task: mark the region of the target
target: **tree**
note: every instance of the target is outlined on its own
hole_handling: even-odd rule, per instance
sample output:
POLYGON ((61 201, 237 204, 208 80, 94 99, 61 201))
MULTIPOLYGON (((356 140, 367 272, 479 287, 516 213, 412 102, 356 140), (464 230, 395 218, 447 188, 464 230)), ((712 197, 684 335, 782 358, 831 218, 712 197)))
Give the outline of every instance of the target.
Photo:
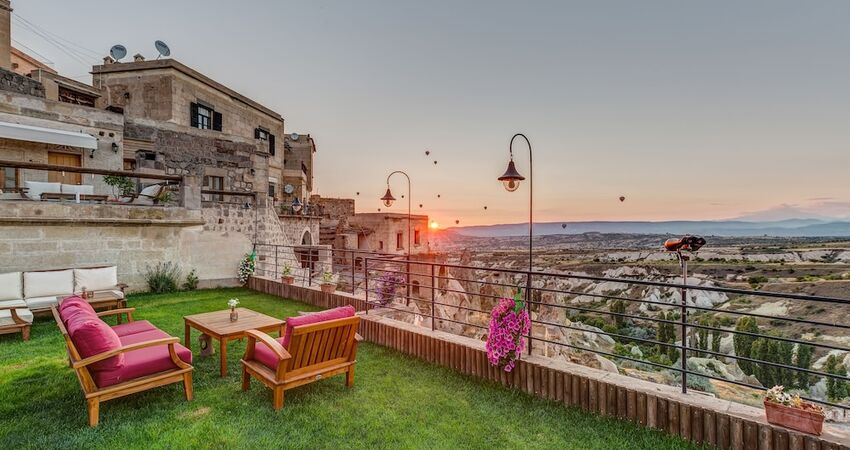
MULTIPOLYGON (((621 300, 617 300, 612 302, 609 308, 611 313, 620 314, 625 314, 626 310, 626 305, 625 301, 621 300)), ((614 315, 613 318, 616 325, 618 329, 623 327, 625 324, 625 317, 621 315, 614 315)))
MULTIPOLYGON (((848 396, 848 390, 847 383, 843 380, 829 377, 826 379, 827 389, 827 396, 830 401, 839 401, 848 396)), ((847 371, 839 356, 833 354, 828 357, 824 367, 824 371, 832 375, 847 376, 847 371)))
MULTIPOLYGON (((760 337, 753 342, 750 357, 759 361, 777 364, 788 365, 793 362, 793 345, 789 342, 770 338, 772 337, 760 337)), ((777 385, 793 386, 795 381, 795 374, 793 370, 770 364, 752 363, 754 372, 751 374, 756 377, 763 386, 770 387, 777 385)))
MULTIPOLYGON (((736 333, 733 335, 733 344, 736 355, 742 357, 751 357, 753 344, 758 337, 736 333)), ((755 318, 747 316, 740 317, 736 324, 735 331, 758 334, 759 331, 757 322, 755 318)), ((751 362, 739 359, 738 364, 744 373, 753 376, 757 366, 751 362)))
MULTIPOLYGON (((806 369, 810 368, 814 346, 803 344, 798 344, 797 352, 795 360, 795 366, 799 368, 806 369)), ((807 373, 799 371, 796 374, 796 386, 800 389, 807 390, 811 383, 811 376, 807 373)))
MULTIPOLYGON (((664 345, 659 343, 674 344, 676 338, 675 327, 673 323, 659 322, 656 332, 656 340, 658 341, 657 348, 658 353, 663 355, 666 354, 669 360, 674 362, 678 359, 679 351, 674 345, 664 345)), ((672 312, 666 314, 662 311, 659 317, 662 320, 666 320, 671 321, 676 320, 676 315, 672 312)))

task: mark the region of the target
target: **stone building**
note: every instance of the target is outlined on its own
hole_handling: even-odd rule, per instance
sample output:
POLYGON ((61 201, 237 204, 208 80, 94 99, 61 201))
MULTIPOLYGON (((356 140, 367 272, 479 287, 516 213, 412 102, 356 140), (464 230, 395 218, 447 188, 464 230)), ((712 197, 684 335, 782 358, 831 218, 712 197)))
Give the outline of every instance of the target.
POLYGON ((310 197, 313 190, 313 155, 316 151, 315 140, 309 135, 300 135, 296 133, 289 133, 284 138, 284 167, 282 183, 283 194, 280 199, 283 205, 290 205, 297 198, 302 202, 310 197))

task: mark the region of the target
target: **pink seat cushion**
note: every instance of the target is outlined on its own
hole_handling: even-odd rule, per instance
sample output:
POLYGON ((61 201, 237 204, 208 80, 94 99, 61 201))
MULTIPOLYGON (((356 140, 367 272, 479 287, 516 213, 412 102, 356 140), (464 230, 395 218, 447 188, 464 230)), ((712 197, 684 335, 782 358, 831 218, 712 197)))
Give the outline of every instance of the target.
POLYGON ((291 317, 287 319, 285 333, 281 342, 284 348, 288 350, 288 347, 294 327, 332 320, 350 317, 354 316, 356 311, 350 304, 345 306, 336 308, 313 313, 301 316, 291 317))
MULTIPOLYGON (((95 316, 93 317, 83 310, 69 316, 66 326, 71 340, 82 358, 86 358, 112 350, 120 348, 122 344, 118 336, 110 326, 95 316)), ((124 354, 119 354, 104 360, 99 361, 88 366, 92 371, 115 370, 124 366, 124 354)))
MULTIPOLYGON (((254 359, 274 371, 277 370, 278 358, 266 345, 258 341, 255 347, 254 359)), ((283 337, 274 339, 283 346, 283 337)))
POLYGON ((147 320, 140 320, 127 323, 119 324, 112 327, 118 336, 121 337, 148 331, 157 330, 157 328, 147 320))
MULTIPOLYGON (((94 382, 101 388, 177 368, 171 359, 167 344, 130 351, 124 354, 124 366, 114 370, 94 372, 94 382)), ((148 330, 120 337, 121 344, 128 345, 171 337, 158 329, 148 330)), ((192 364, 192 352, 179 344, 175 344, 175 349, 179 358, 188 364, 192 364)))

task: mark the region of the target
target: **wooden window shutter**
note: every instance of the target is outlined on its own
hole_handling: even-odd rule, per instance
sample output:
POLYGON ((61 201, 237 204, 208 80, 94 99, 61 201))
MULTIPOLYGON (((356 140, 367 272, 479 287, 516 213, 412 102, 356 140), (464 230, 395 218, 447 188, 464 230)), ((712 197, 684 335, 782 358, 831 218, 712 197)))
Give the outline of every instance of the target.
POLYGON ((269 143, 269 152, 271 155, 275 155, 275 137, 273 134, 269 134, 268 145, 269 143))
POLYGON ((259 128, 255 128, 254 138, 257 139, 261 138, 260 137, 260 130, 259 128))
POLYGON ((198 120, 198 104, 196 103, 190 103, 190 126, 196 129, 199 125, 198 120))
POLYGON ((213 111, 213 122, 212 126, 213 130, 218 131, 222 131, 222 114, 219 112, 213 111))

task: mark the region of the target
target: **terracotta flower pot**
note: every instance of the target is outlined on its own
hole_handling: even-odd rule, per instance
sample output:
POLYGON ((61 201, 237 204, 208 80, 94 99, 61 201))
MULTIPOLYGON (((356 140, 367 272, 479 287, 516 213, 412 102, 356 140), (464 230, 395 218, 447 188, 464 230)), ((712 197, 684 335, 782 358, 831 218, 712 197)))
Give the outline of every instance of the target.
POLYGON ((767 421, 772 424, 781 426, 803 432, 816 435, 821 435, 823 426, 824 415, 814 411, 806 410, 787 406, 777 403, 765 400, 764 403, 767 421))
POLYGON ((294 279, 295 277, 291 275, 282 275, 281 280, 283 284, 290 285, 294 283, 294 279))
POLYGON ((322 292, 327 293, 331 293, 335 292, 337 285, 333 283, 324 283, 320 285, 321 289, 322 292))

